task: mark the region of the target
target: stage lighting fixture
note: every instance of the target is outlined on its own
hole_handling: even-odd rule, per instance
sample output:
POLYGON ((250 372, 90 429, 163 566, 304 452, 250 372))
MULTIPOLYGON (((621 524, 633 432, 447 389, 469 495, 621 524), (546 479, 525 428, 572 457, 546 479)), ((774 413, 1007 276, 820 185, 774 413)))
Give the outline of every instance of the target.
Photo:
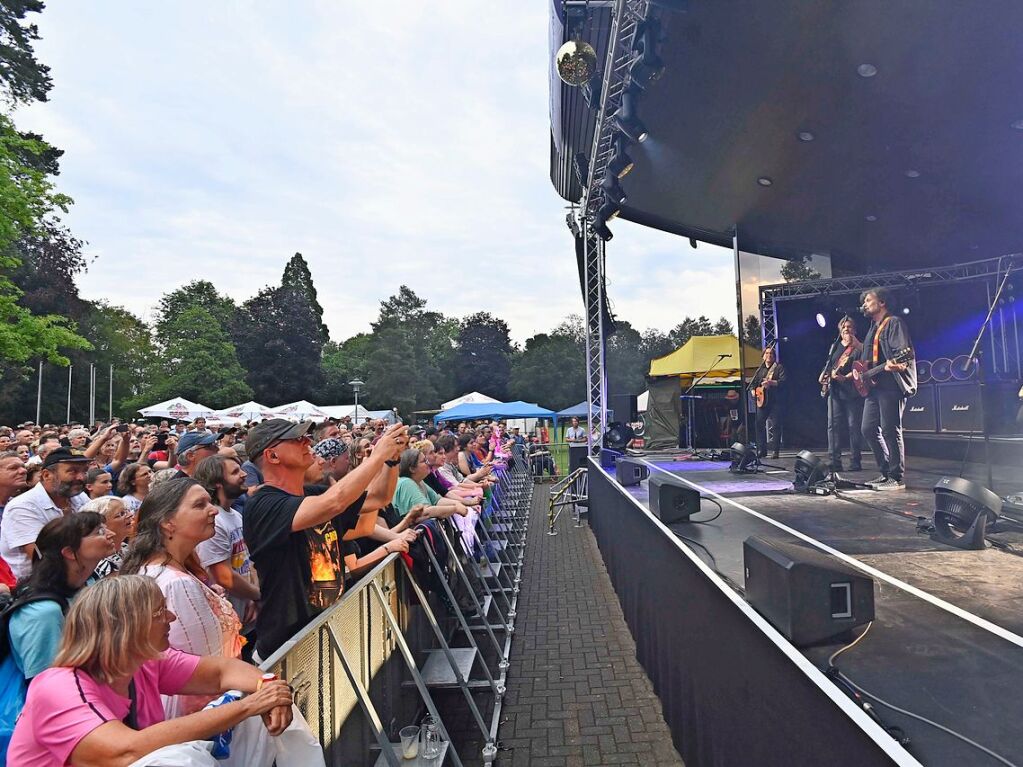
POLYGON ((825 328, 827 323, 825 315, 821 312, 816 312, 816 322, 820 328, 825 328))
POLYGON ((624 451, 635 437, 635 433, 629 425, 619 422, 612 422, 607 428, 604 435, 604 447, 610 450, 624 451))
POLYGON ((601 181, 601 187, 604 193, 605 199, 616 204, 618 206, 623 205, 626 199, 626 194, 619 183, 616 174, 610 173, 601 181))
POLYGON ((640 143, 645 141, 648 135, 646 128, 637 116, 637 100, 633 91, 627 89, 622 96, 622 102, 615 119, 615 126, 631 140, 640 143))
POLYGON ((634 162, 627 152, 628 141, 624 135, 617 135, 614 141, 614 151, 613 156, 608 165, 608 170, 620 179, 629 173, 634 168, 634 162))
POLYGON ((621 210, 619 205, 610 200, 606 200, 604 204, 598 209, 597 220, 601 220, 606 223, 614 219, 620 214, 621 210))
POLYGON ((581 186, 585 187, 587 183, 589 175, 589 169, 588 160, 584 152, 578 152, 573 159, 573 169, 577 180, 581 186))
POLYGON ((746 445, 740 442, 735 442, 730 449, 732 458, 729 471, 733 473, 742 473, 755 472, 759 463, 756 450, 752 445, 746 445))
POLYGON ((604 241, 610 241, 613 237, 613 233, 607 226, 605 220, 595 220, 591 227, 591 231, 604 241))
POLYGON ((932 539, 941 543, 963 549, 984 549, 987 545, 985 538, 987 526, 998 519, 1002 508, 1002 500, 996 494, 979 484, 959 477, 944 477, 934 486, 935 504, 932 539))
POLYGON ((639 26, 633 45, 633 50, 636 54, 630 67, 630 80, 643 89, 661 77, 665 69, 664 63, 657 54, 656 49, 660 33, 660 26, 654 19, 648 19, 639 26))
POLYGON ((797 490, 805 490, 812 486, 817 484, 825 479, 828 473, 828 466, 824 461, 810 451, 804 450, 797 454, 794 470, 796 478, 794 485, 797 490))

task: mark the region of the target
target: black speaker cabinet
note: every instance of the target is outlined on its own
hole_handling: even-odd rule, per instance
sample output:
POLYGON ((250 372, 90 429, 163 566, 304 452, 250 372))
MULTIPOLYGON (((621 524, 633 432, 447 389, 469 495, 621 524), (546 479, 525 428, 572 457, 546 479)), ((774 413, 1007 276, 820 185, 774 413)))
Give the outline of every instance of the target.
POLYGON ((700 495, 698 491, 686 485, 671 475, 656 471, 649 479, 649 498, 650 508, 654 515, 666 524, 687 521, 692 514, 699 512, 701 508, 700 495))
POLYGON ((638 420, 638 395, 632 394, 627 395, 612 395, 609 399, 608 405, 614 414, 614 420, 624 423, 630 423, 638 420))
POLYGON ((935 384, 922 384, 915 395, 907 400, 903 418, 903 426, 905 431, 914 432, 937 432, 937 411, 935 397, 935 384))
POLYGON ((648 466, 636 460, 628 458, 619 458, 615 466, 616 478, 619 484, 626 486, 630 486, 638 484, 649 476, 649 470, 648 466))
POLYGON ((970 381, 962 383, 943 383, 938 385, 937 392, 939 427, 941 432, 982 432, 982 426, 978 386, 970 381))
POLYGON ((743 544, 746 600, 778 630, 797 646, 809 646, 848 633, 852 628, 874 620, 874 581, 868 577, 824 553, 795 544, 753 535, 743 544))
POLYGON ((570 472, 582 467, 586 466, 586 462, 589 454, 587 445, 584 443, 574 443, 569 445, 569 468, 570 472))

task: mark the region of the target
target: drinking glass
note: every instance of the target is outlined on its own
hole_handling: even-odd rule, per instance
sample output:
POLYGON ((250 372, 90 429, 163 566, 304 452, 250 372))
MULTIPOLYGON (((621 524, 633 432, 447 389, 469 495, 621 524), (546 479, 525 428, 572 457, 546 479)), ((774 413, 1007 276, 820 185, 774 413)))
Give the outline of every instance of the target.
POLYGON ((437 723, 432 716, 427 716, 423 721, 421 729, 421 752, 424 759, 431 760, 440 756, 442 751, 441 736, 437 723))
POLYGON ((419 753, 419 745, 420 727, 413 725, 401 729, 399 733, 401 744, 402 759, 409 760, 416 758, 419 753))

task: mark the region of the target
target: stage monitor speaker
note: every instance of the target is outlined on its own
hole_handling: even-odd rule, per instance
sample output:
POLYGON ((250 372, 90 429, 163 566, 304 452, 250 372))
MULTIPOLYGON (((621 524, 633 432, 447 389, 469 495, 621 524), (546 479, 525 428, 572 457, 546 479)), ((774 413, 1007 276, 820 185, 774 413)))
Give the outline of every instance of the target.
POLYGON ((918 386, 917 394, 907 400, 903 418, 903 427, 906 432, 937 432, 937 411, 935 399, 935 384, 923 384, 918 386))
POLYGON ((982 431, 981 411, 978 386, 974 383, 944 383, 937 386, 938 420, 940 432, 978 433, 982 431))
POLYGON ((701 509, 700 492, 684 484, 672 475, 656 472, 649 479, 649 500, 651 512, 666 524, 687 521, 693 513, 698 513, 701 509))
POLYGON ((810 646, 849 633, 853 628, 874 620, 874 583, 872 579, 819 551, 776 539, 751 536, 743 544, 746 600, 777 629, 797 646, 810 646))
POLYGON ((582 467, 586 466, 588 454, 588 448, 585 443, 577 444, 569 444, 569 468, 570 472, 582 467))
POLYGON ((638 484, 649 476, 649 467, 637 460, 628 458, 620 458, 615 465, 616 478, 619 484, 626 486, 630 486, 638 484))
POLYGON ((638 395, 632 394, 626 395, 614 395, 609 397, 608 405, 614 414, 614 420, 625 423, 630 423, 638 420, 638 395))

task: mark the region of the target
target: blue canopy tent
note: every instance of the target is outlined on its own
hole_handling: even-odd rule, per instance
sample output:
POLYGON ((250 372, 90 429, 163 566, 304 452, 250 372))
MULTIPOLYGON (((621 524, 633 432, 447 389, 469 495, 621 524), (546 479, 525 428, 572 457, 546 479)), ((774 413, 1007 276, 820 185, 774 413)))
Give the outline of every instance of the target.
MULTIPOLYGON (((588 405, 587 400, 583 402, 560 411, 555 414, 555 419, 565 419, 575 417, 585 420, 588 416, 588 405)), ((613 417, 613 410, 607 410, 609 422, 613 417)))
POLYGON ((533 404, 519 401, 504 403, 497 402, 493 403, 463 404, 437 414, 433 419, 435 423, 456 420, 469 420, 487 418, 548 418, 556 420, 558 416, 554 411, 533 404))

